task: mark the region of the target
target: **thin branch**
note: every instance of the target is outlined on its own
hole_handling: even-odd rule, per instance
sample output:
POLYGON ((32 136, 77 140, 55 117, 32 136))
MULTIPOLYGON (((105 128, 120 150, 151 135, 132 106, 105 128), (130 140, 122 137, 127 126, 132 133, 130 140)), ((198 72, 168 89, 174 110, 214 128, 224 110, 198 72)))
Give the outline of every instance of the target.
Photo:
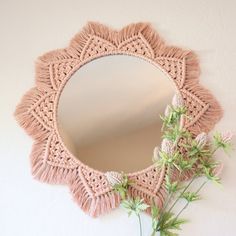
MULTIPOLYGON (((189 205, 190 201, 188 201, 185 205, 180 211, 175 218, 176 219, 180 218, 179 217, 182 213, 187 207, 189 205)), ((196 194, 198 194, 200 191, 208 181, 207 179, 206 181, 204 181, 195 193, 196 194)))
POLYGON ((142 236, 142 226, 140 214, 137 215, 139 223, 140 236, 142 236))
POLYGON ((179 200, 187 190, 190 186, 195 180, 197 176, 195 175, 192 179, 179 195, 178 197, 169 209, 168 212, 169 214, 171 211, 177 203, 179 200))

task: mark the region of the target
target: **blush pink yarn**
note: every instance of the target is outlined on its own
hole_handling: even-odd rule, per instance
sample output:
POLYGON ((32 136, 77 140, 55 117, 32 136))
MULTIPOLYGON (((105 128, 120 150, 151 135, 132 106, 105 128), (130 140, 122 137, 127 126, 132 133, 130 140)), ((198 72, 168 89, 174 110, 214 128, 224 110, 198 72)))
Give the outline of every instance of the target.
MULTIPOLYGON (((85 64, 93 60, 104 56, 122 54, 138 57, 153 63, 167 75, 174 83, 188 110, 188 115, 192 118, 183 125, 195 135, 201 132, 208 132, 222 116, 222 111, 218 103, 208 90, 199 85, 199 65, 196 54, 192 51, 166 45, 149 23, 133 23, 117 31, 99 23, 89 22, 71 41, 68 47, 50 52, 40 56, 36 62, 36 85, 26 93, 17 107, 15 113, 16 118, 19 123, 34 140, 31 156, 32 173, 35 178, 41 181, 53 184, 64 184, 68 185, 75 200, 83 210, 92 216, 98 216, 111 210, 119 205, 120 199, 118 195, 112 191, 111 187, 104 173, 93 169, 83 163, 69 152, 62 140, 58 131, 57 116, 57 108, 60 95, 65 85, 75 71, 85 64)), ((149 168, 127 175, 137 183, 129 188, 130 195, 142 197, 149 205, 154 200, 158 206, 162 207, 166 194, 165 183, 164 185, 166 169, 161 169, 153 165, 149 168)))

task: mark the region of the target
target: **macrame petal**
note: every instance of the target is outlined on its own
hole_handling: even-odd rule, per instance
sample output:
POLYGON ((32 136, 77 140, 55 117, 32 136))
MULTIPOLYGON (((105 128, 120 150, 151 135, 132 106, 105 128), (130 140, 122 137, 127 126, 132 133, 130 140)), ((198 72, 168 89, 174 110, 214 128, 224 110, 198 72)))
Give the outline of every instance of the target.
POLYGON ((116 49, 116 46, 109 42, 97 36, 90 36, 90 37, 82 52, 81 53, 80 59, 83 60, 88 60, 89 58, 93 58, 98 57, 102 54, 109 54, 116 49))
POLYGON ((48 90, 49 89, 57 91, 63 82, 67 77, 71 75, 71 74, 80 63, 80 60, 71 58, 69 59, 65 59, 61 61, 58 61, 50 63, 46 63, 39 59, 36 63, 36 83, 39 89, 44 90, 48 90))
POLYGON ((196 85, 195 87, 191 89, 186 87, 181 90, 182 98, 183 96, 185 106, 189 109, 187 109, 187 115, 191 118, 186 120, 186 128, 188 128, 192 133, 196 135, 202 132, 204 132, 208 133, 214 126, 217 121, 219 121, 222 116, 222 110, 215 98, 209 92, 209 91, 203 88, 199 85, 196 85))
POLYGON ((149 23, 134 23, 125 27, 118 32, 117 38, 117 42, 118 48, 124 51, 136 54, 137 55, 145 56, 147 58, 154 59, 155 57, 155 50, 163 45, 163 41, 162 40, 159 36, 151 27, 149 23))
POLYGON ((51 91, 47 92, 45 91, 41 91, 37 88, 33 88, 25 94, 20 103, 17 107, 15 112, 15 116, 20 125, 24 128, 29 135, 38 140, 42 140, 45 136, 45 134, 49 134, 50 131, 54 128, 53 125, 54 105, 55 93, 51 91))
POLYGON ((36 141, 33 146, 32 152, 31 153, 31 157, 32 175, 37 179, 44 182, 55 184, 55 183, 60 184, 65 184, 69 182, 69 180, 77 174, 77 169, 79 166, 79 162, 72 158, 69 153, 64 150, 61 146, 60 142, 58 142, 57 135, 50 133, 44 141, 36 141))
POLYGON ((152 205, 153 201, 161 208, 163 205, 165 198, 166 194, 166 190, 164 182, 164 178, 167 171, 163 168, 158 168, 154 165, 149 168, 139 172, 132 174, 129 175, 130 179, 134 181, 136 183, 130 187, 130 192, 131 196, 139 196, 139 197, 144 199, 146 203, 152 205))
POLYGON ((133 37, 126 40, 121 43, 120 43, 118 48, 122 51, 131 53, 135 53, 137 55, 145 56, 149 58, 154 58, 154 53, 152 49, 145 39, 146 38, 143 38, 142 34, 134 36, 133 37))
POLYGON ((84 60, 89 58, 90 56, 91 58, 95 55, 100 55, 103 53, 111 53, 111 51, 115 50, 116 46, 115 41, 114 42, 115 37, 114 36, 115 32, 106 26, 103 25, 98 23, 92 22, 88 22, 79 33, 74 36, 70 43, 70 50, 77 54, 81 60, 84 60))
POLYGON ((81 166, 78 170, 76 177, 71 179, 70 184, 70 188, 75 200, 82 209, 92 217, 96 217, 102 214, 104 214, 117 207, 120 203, 120 199, 119 195, 112 190, 110 185, 104 173, 98 172, 91 169, 85 166, 81 166))

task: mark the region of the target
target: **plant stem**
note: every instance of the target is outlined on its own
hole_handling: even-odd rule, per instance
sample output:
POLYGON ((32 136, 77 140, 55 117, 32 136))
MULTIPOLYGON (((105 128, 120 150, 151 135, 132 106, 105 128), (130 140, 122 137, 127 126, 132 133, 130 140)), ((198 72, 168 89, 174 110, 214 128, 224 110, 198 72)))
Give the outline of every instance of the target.
MULTIPOLYGON (((162 215, 162 214, 168 205, 168 204, 171 199, 173 193, 171 192, 168 196, 163 206, 163 207, 160 211, 160 219, 162 215)), ((167 172, 168 177, 170 174, 170 167, 168 167, 167 172)))
POLYGON ((195 175, 192 179, 179 195, 177 199, 175 201, 171 206, 168 211, 169 214, 171 210, 172 210, 179 200, 187 190, 194 181, 195 180, 197 176, 195 175))
POLYGON ((138 217, 139 225, 140 232, 140 236, 142 236, 142 226, 140 214, 138 214, 137 217, 138 217))
MULTIPOLYGON (((187 190, 197 177, 197 175, 195 175, 192 179, 179 195, 172 205, 171 206, 167 212, 170 213, 171 211, 177 203, 179 200, 187 190)), ((159 226, 161 221, 162 216, 164 212, 164 211, 168 205, 169 202, 171 198, 170 195, 172 195, 172 192, 169 196, 167 204, 165 204, 165 209, 162 210, 160 216, 159 221, 157 226, 157 230, 159 226)))
POLYGON ((164 212, 168 205, 172 197, 173 193, 174 192, 171 192, 168 197, 162 209, 161 210, 161 211, 160 218, 163 212, 164 212))
MULTIPOLYGON (((162 214, 168 205, 168 204, 170 201, 173 194, 173 192, 171 192, 168 197, 167 200, 164 205, 161 211, 160 218, 162 214)), ((174 144, 175 149, 177 146, 178 142, 180 138, 180 136, 178 135, 175 140, 173 146, 174 144)), ((170 175, 170 168, 169 166, 167 171, 168 175, 170 175)), ((181 174, 180 174, 178 179, 180 179, 181 174)))
POLYGON ((176 216, 175 219, 178 219, 181 214, 188 206, 190 202, 188 201, 184 206, 179 212, 176 216))
MULTIPOLYGON (((168 197, 163 206, 161 210, 160 209, 159 220, 157 226, 157 230, 159 226, 163 215, 165 211, 168 206, 168 205, 172 198, 173 192, 172 192, 170 193, 169 193, 168 197)), ((170 166, 167 171, 168 175, 170 175, 170 166)), ((178 179, 180 179, 182 173, 180 173, 178 179)), ((178 185, 180 181, 178 181, 177 184, 178 185)))
POLYGON ((151 236, 155 236, 156 235, 156 231, 154 229, 151 235, 151 236))
MULTIPOLYGON (((189 200, 185 205, 179 212, 175 218, 176 219, 178 219, 182 212, 186 209, 190 202, 189 200)), ((209 180, 205 180, 197 190, 195 193, 196 194, 200 192, 200 191, 208 181, 209 180)))
MULTIPOLYGON (((158 229, 160 221, 161 221, 163 214, 165 211, 165 210, 168 206, 168 205, 172 198, 173 192, 171 192, 168 196, 167 200, 165 202, 163 207, 160 212, 160 214, 159 221, 157 225, 157 229, 158 229)), ((176 149, 179 140, 180 138, 180 136, 178 135, 175 140, 174 142, 174 146, 176 149)), ((170 175, 170 168, 169 166, 167 171, 168 175, 170 175)), ((180 179, 181 174, 180 174, 178 179, 180 179)), ((179 185, 179 182, 178 183, 179 185)))
POLYGON ((215 148, 213 151, 212 149, 211 156, 220 148, 218 147, 216 147, 215 148))

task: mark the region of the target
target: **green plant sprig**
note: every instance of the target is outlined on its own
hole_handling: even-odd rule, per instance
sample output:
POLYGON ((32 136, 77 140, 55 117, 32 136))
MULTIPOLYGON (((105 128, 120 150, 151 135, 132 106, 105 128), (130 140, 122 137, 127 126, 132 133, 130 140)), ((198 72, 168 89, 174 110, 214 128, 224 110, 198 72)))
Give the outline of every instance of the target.
POLYGON ((213 135, 213 139, 209 142, 205 133, 202 133, 196 137, 183 127, 183 120, 192 119, 186 115, 187 109, 183 106, 175 106, 168 106, 164 116, 161 116, 163 123, 162 129, 163 133, 163 147, 158 152, 158 158, 155 156, 154 160, 157 166, 166 169, 165 182, 165 186, 167 193, 166 200, 161 209, 154 203, 150 206, 145 203, 143 199, 130 197, 128 189, 135 183, 123 174, 122 180, 113 186, 113 190, 119 193, 121 200, 121 204, 127 211, 129 216, 133 214, 138 217, 140 236, 142 236, 142 232, 141 213, 145 211, 150 207, 152 219, 152 236, 156 236, 156 232, 160 232, 160 236, 177 236, 176 231, 180 230, 182 225, 187 222, 185 219, 180 218, 182 214, 191 203, 201 199, 199 194, 203 187, 209 182, 220 183, 220 178, 218 175, 217 170, 219 163, 214 160, 214 155, 217 150, 222 149, 228 154, 232 147, 230 134, 224 135, 217 133, 213 135), (189 191, 189 189, 200 176, 206 178, 196 191, 189 191), (176 213, 173 212, 176 205, 183 198, 186 202, 182 208, 176 213), (173 173, 177 173, 177 177, 174 177, 173 173), (188 181, 184 181, 189 174, 188 181))
POLYGON ((200 200, 199 191, 205 186, 207 182, 211 181, 216 183, 220 183, 220 179, 215 171, 219 163, 214 160, 214 153, 219 149, 223 149, 226 153, 233 148, 230 142, 230 136, 223 137, 221 134, 217 133, 213 136, 213 141, 206 143, 204 139, 199 140, 191 135, 191 133, 183 129, 180 124, 181 119, 183 116, 187 117, 185 113, 187 110, 182 108, 178 109, 169 106, 167 115, 160 118, 163 120, 163 129, 164 134, 163 137, 173 142, 175 151, 171 153, 164 153, 160 150, 158 162, 156 162, 157 166, 167 167, 167 175, 165 179, 165 183, 168 195, 162 209, 158 209, 158 207, 154 205, 151 206, 152 218, 152 225, 153 231, 152 236, 154 236, 157 231, 160 231, 162 236, 166 236, 179 235, 172 231, 179 230, 181 225, 187 221, 179 218, 182 213, 192 202, 200 200), (203 176, 207 178, 195 192, 188 191, 189 188, 197 178, 203 176), (176 215, 172 211, 179 200, 181 199, 185 199, 186 203, 180 211, 176 215), (184 185, 182 179, 187 171, 193 173, 189 182, 184 185), (179 170, 179 175, 177 179, 172 182, 171 178, 171 174, 174 169, 179 170), (183 149, 185 154, 184 156, 177 151, 179 147, 183 149), (187 141, 185 144, 178 141, 183 140, 187 141), (170 203, 173 198, 175 199, 171 205, 170 203))
POLYGON ((130 180, 126 174, 122 173, 122 177, 121 181, 113 186, 113 190, 119 194, 122 200, 125 200, 127 197, 128 192, 128 188, 133 184, 134 184, 134 181, 130 180))
POLYGON ((122 174, 122 180, 118 183, 113 186, 113 190, 119 194, 121 198, 121 205, 127 212, 129 217, 130 216, 133 214, 134 214, 137 216, 139 224, 139 228, 140 236, 142 236, 142 225, 141 216, 140 214, 145 211, 149 208, 149 205, 144 202, 144 199, 140 199, 139 197, 132 198, 129 194, 128 190, 129 188, 135 182, 132 180, 130 180, 128 176, 124 174, 122 174))

